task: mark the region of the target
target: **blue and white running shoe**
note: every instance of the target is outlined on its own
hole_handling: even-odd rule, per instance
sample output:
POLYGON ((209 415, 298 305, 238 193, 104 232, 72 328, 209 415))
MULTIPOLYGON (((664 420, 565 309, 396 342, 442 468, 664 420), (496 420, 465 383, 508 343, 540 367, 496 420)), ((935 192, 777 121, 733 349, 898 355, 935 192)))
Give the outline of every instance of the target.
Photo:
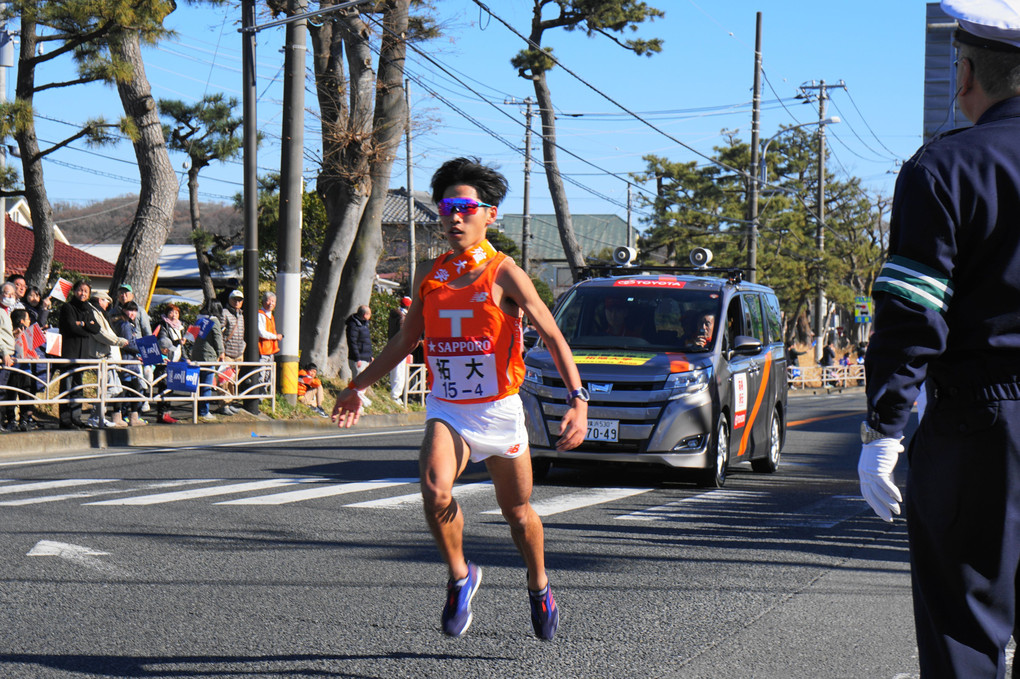
POLYGON ((455 581, 451 579, 447 586, 447 598, 442 615, 442 628, 444 633, 457 638, 466 632, 472 621, 471 602, 479 587, 482 577, 481 569, 472 563, 468 561, 468 574, 465 578, 455 581))

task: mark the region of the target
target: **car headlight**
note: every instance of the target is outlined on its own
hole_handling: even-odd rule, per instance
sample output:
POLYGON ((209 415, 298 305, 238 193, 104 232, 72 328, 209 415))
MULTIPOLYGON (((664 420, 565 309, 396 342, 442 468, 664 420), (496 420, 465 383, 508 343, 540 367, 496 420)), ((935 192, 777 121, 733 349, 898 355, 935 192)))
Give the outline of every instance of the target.
POLYGON ((712 371, 709 367, 671 374, 666 380, 665 389, 670 391, 668 399, 673 400, 688 395, 699 393, 707 388, 711 379, 712 371))
POLYGON ((526 366, 526 372, 523 381, 532 383, 536 385, 543 385, 543 374, 540 369, 526 366))

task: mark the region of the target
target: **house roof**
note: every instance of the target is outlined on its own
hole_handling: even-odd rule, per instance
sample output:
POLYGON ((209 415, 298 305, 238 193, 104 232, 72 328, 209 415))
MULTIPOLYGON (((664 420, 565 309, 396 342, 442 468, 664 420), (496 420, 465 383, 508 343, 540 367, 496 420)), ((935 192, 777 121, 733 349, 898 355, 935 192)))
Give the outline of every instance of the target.
MULTIPOLYGON (((403 187, 389 190, 384 206, 382 224, 406 224, 408 211, 407 204, 407 190, 403 187)), ((414 205, 414 219, 417 224, 429 224, 438 223, 439 219, 437 208, 432 202, 430 196, 427 192, 413 191, 414 205)))
MULTIPOLYGON (((5 215, 5 268, 4 277, 14 273, 22 273, 26 271, 34 249, 33 229, 13 221, 9 215, 5 215)), ((60 263, 65 269, 78 272, 87 276, 109 278, 113 276, 114 264, 55 239, 53 260, 60 263)))
MULTIPOLYGON (((615 214, 575 214, 570 218, 583 255, 588 256, 599 252, 606 248, 613 248, 627 244, 627 222, 615 214)), ((533 214, 530 219, 529 230, 531 235, 529 257, 530 261, 565 261, 565 256, 560 238, 557 220, 554 214, 533 214)), ((517 214, 503 214, 501 220, 504 234, 516 242, 521 243, 523 215, 517 214)), ((637 232, 632 227, 632 242, 636 242, 637 232)))

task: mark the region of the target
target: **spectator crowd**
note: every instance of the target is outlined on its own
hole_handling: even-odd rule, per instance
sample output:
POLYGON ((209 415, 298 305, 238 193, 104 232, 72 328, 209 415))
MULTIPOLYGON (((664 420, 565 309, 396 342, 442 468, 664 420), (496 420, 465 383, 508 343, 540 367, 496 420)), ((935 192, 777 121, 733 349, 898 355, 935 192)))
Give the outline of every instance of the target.
MULTIPOLYGON (((206 301, 194 326, 186 326, 181 317, 181 308, 172 302, 161 305, 152 316, 139 304, 129 283, 119 286, 114 297, 82 280, 64 288, 59 284, 48 294, 26 284, 25 277, 14 273, 0 287, 0 401, 15 401, 13 405, 0 406, 0 433, 34 430, 42 426, 31 395, 43 392, 56 373, 60 374, 59 391, 67 399, 59 407, 59 427, 63 429, 110 428, 149 425, 145 414, 152 412, 151 420, 164 424, 180 423, 172 414, 171 402, 150 393, 150 385, 161 383, 169 363, 188 362, 218 363, 216 369, 201 368, 200 396, 212 397, 215 383, 225 398, 199 401, 199 419, 216 422, 215 413, 233 416, 238 410, 231 402, 237 362, 243 361, 245 349, 244 293, 235 289, 226 296, 226 306, 216 300, 206 301), (94 404, 88 419, 84 419, 82 396, 86 372, 96 370, 96 364, 75 364, 77 360, 109 359, 105 382, 107 399, 125 398, 124 402, 108 403, 103 413, 94 404), (160 360, 141 361, 143 346, 156 346, 160 360)), ((321 415, 321 384, 311 385, 309 408, 321 415)))

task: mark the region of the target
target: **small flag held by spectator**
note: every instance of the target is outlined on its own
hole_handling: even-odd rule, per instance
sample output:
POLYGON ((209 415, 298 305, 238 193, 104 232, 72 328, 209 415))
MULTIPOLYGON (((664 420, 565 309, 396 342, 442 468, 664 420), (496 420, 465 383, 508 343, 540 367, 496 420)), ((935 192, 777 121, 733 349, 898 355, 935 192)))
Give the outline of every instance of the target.
POLYGON ((191 341, 194 341, 200 338, 206 338, 213 326, 213 320, 211 317, 202 315, 198 317, 193 325, 188 328, 185 333, 186 335, 190 335, 192 339, 191 341))
POLYGON ((71 282, 63 278, 59 278, 48 296, 63 301, 67 301, 67 296, 70 292, 73 286, 71 282))
POLYGON ((62 352, 62 336, 57 330, 48 330, 46 333, 46 354, 53 356, 61 356, 62 352))
POLYGON ((139 358, 144 365, 157 365, 163 362, 162 354, 158 345, 158 338, 154 335, 143 337, 136 338, 136 344, 139 351, 139 358))

